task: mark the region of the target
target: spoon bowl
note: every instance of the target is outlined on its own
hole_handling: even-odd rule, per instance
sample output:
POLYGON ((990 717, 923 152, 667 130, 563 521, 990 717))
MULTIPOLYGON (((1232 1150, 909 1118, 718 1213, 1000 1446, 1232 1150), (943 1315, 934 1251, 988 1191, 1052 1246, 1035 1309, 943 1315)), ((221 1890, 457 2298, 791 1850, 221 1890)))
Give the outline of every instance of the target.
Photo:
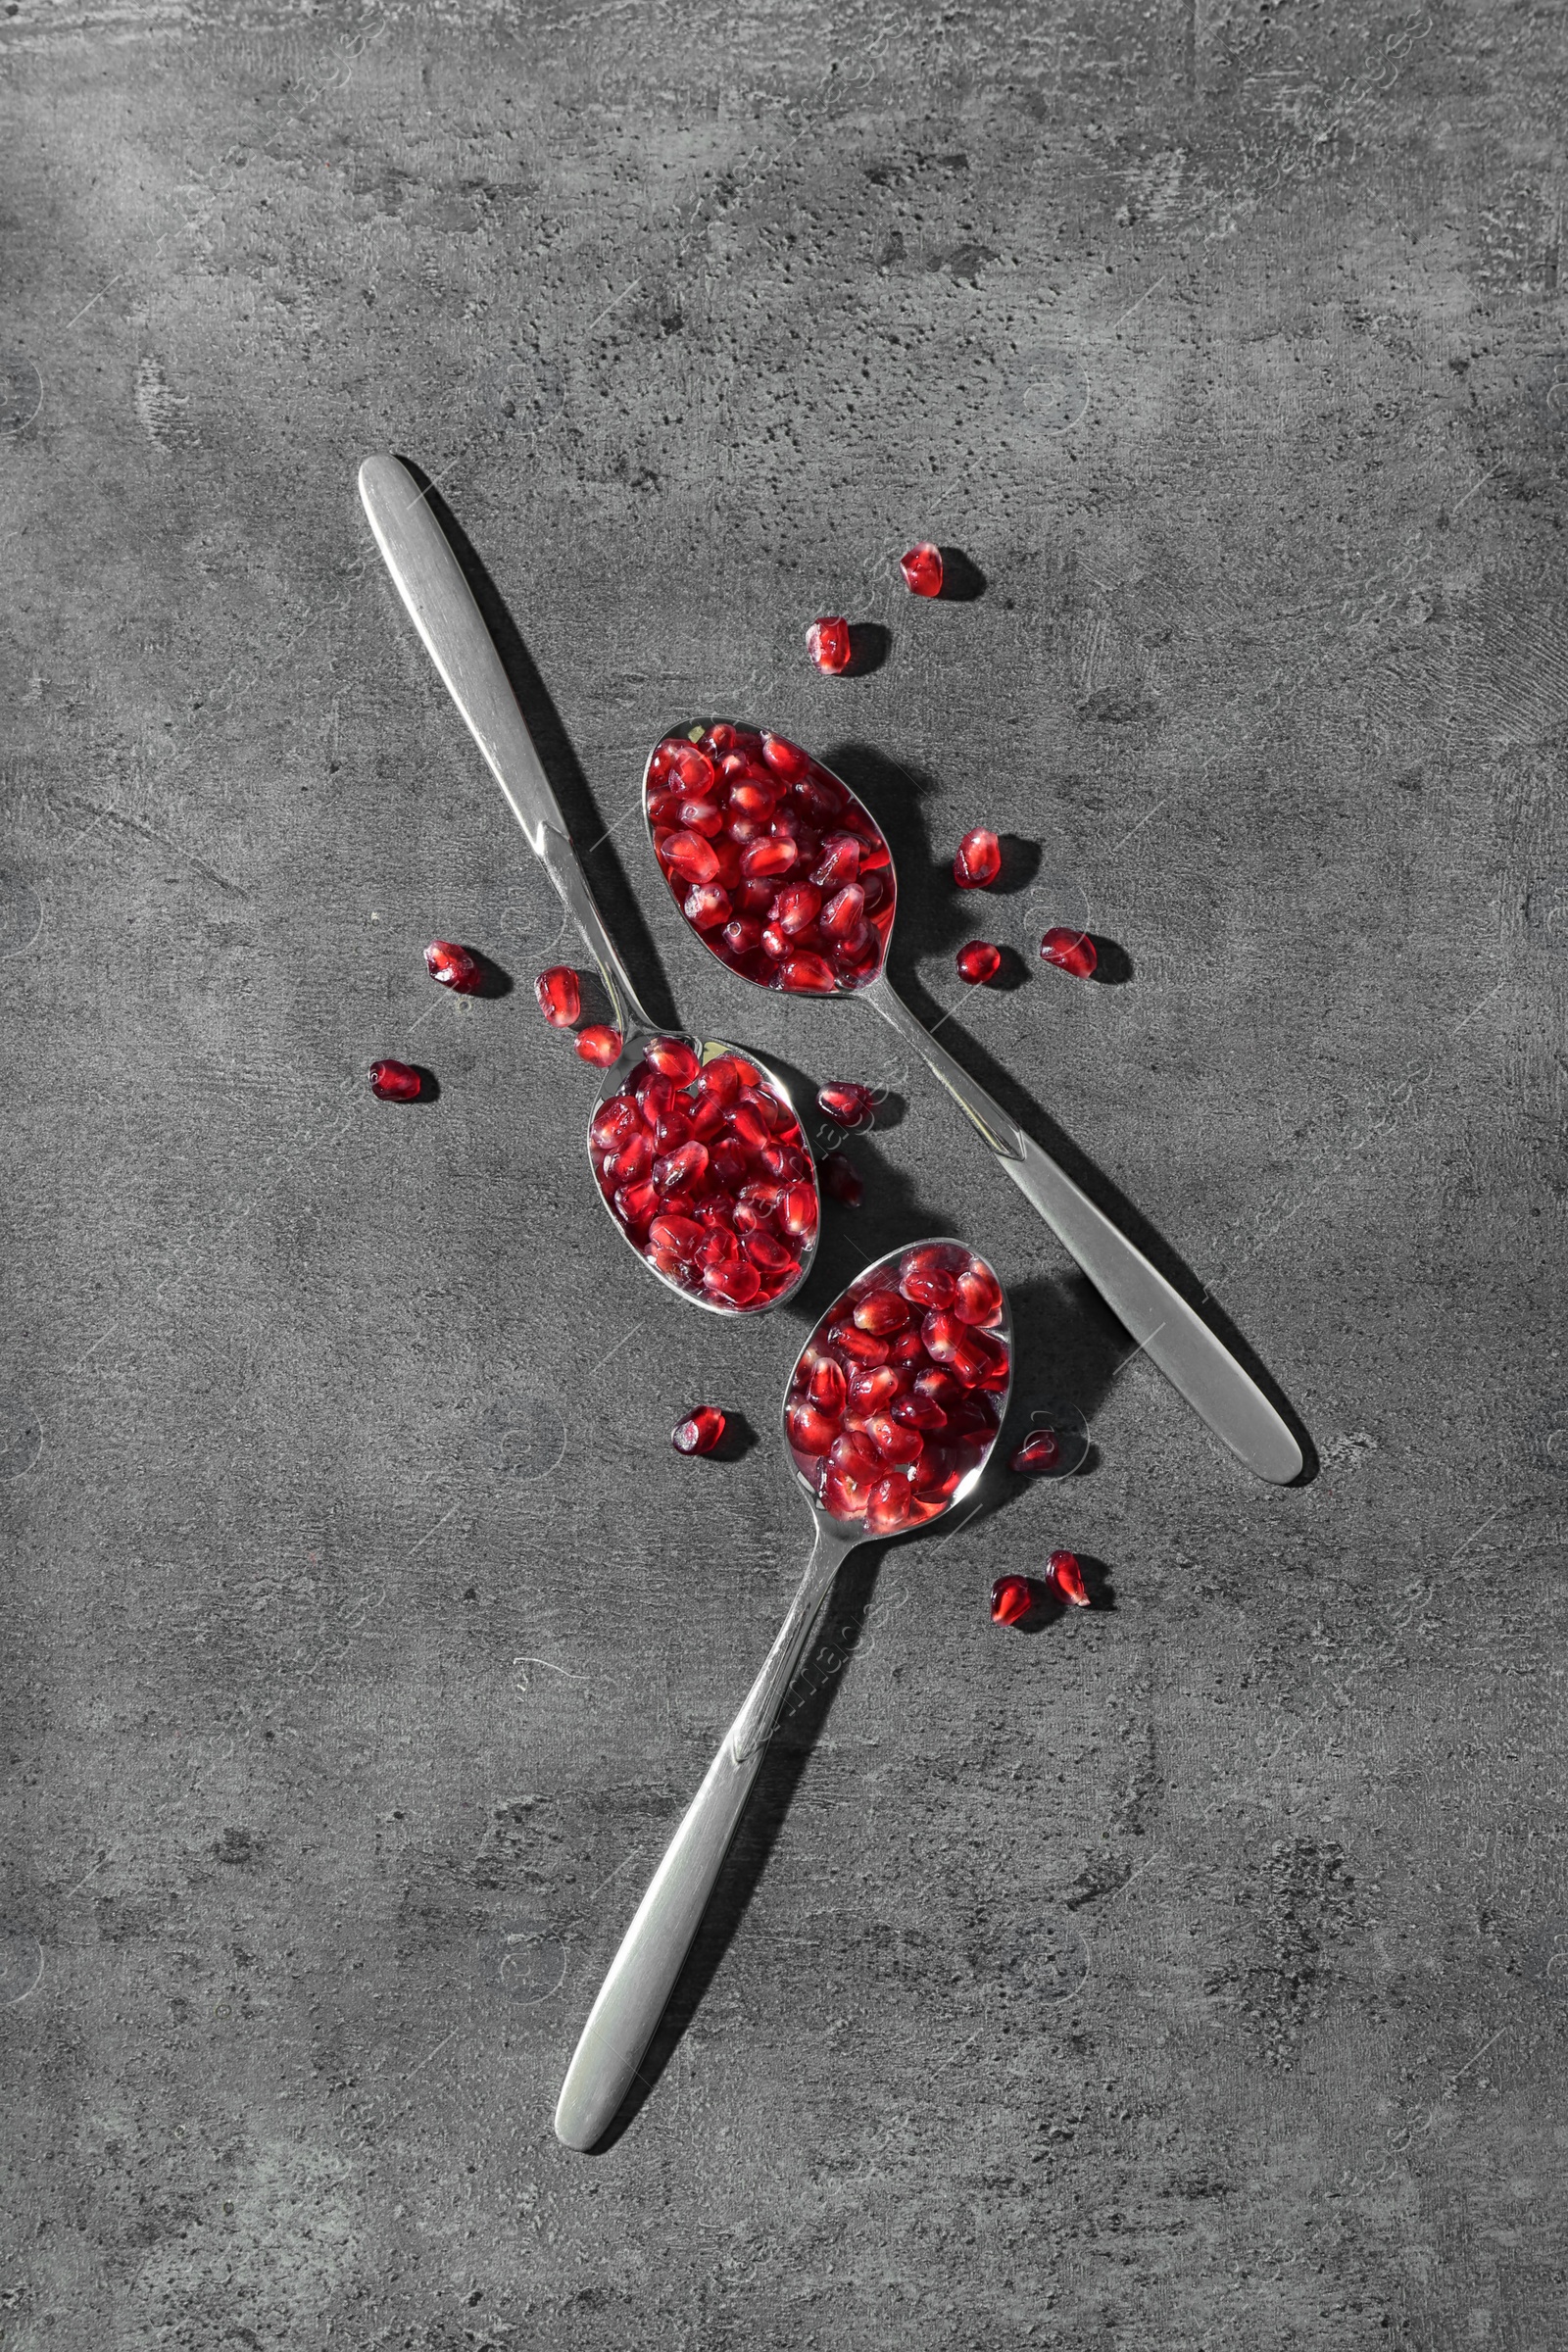
POLYGON ((604 1082, 587 1130, 587 1150, 602 1201, 619 1235, 662 1283, 689 1302, 727 1317, 763 1313, 793 1298, 811 1272, 820 1234, 820 1191, 811 1148, 783 1080, 754 1054, 727 1043, 633 1030, 604 1082))
POLYGON ((1008 1397, 1012 1364, 1011 1326, 1004 1290, 988 1262, 957 1240, 944 1237, 887 1252, 848 1286, 816 1325, 797 1358, 781 1404, 782 1440, 813 1518, 812 1554, 779 1634, 634 1915, 583 2029, 559 2098, 554 2127, 564 2145, 588 2150, 607 2132, 631 2084, 680 1974, 794 1677, 811 1642, 844 1558, 858 1544, 931 1524, 971 1494, 994 1449, 1008 1397))

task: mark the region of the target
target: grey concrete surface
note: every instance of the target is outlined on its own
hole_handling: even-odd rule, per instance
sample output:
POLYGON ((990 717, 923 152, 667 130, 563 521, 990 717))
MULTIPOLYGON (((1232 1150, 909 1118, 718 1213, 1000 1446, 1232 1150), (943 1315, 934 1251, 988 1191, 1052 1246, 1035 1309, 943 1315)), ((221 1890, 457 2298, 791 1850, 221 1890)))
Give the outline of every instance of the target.
POLYGON ((1563 1385, 1567 336, 1559 288, 1563 21, 1528 7, 1249 5, 331 6, 17 0, 0 20, 6 674, 0 965, 8 1045, 4 1424, 6 1810, 0 1918, 5 2178, 0 2344, 20 2348, 777 2346, 1546 2352, 1565 2340, 1563 1385), (554 2143, 553 2096, 606 1960, 784 1605, 807 1532, 770 1433, 802 1316, 736 1330, 680 1309, 612 1239, 580 1153, 592 1081, 530 1002, 560 917, 382 577, 353 494, 358 459, 386 446, 436 475, 555 700, 564 790, 652 997, 806 1073, 874 1080, 899 1100, 863 1146, 866 1206, 835 1217, 808 1308, 875 1247, 956 1226, 996 1255, 1023 1327, 1021 1414, 1063 1397, 1090 1425, 1087 1466, 850 1570, 636 2114, 593 2160, 554 2143), (1243 1476, 1102 1314, 931 1085, 857 1011, 744 998, 678 929, 630 812, 646 745, 692 707, 762 715, 844 760, 899 842, 905 976, 1042 1137, 1065 1133, 1231 1317, 1311 1435, 1315 1475, 1283 1493, 1243 1476), (1107 987, 1049 973, 961 1004, 952 950, 976 930, 1020 947, 1076 907, 1116 951, 1107 987), (989 1623, 989 1584, 1065 1543, 1099 1565, 1099 1606, 1020 1637, 989 1623), (957 833, 983 818, 1015 837, 1012 891, 959 903, 943 877, 957 833), (825 610, 887 631, 882 666, 837 683, 808 670, 804 625, 825 610), (486 1004, 439 997, 419 961, 432 934, 471 940, 518 982, 486 1004), (919 606, 893 565, 924 534, 966 552, 984 594, 919 606), (729 1463, 677 1461, 669 1427, 699 1397, 743 1413, 758 1441, 729 1463), (425 1062, 440 1099, 398 1112, 366 1093, 375 1054, 425 1062))

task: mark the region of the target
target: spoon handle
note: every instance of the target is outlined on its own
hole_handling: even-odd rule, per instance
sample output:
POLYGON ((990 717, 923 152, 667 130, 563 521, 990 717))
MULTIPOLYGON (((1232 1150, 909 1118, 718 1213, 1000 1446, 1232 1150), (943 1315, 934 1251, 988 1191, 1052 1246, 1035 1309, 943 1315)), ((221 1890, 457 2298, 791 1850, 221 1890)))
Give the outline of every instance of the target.
POLYGON ((1220 1440, 1256 1475, 1275 1484, 1288 1484, 1303 1468, 1300 1448, 1279 1413, 1200 1315, 1042 1148, 1020 1130, 989 1094, 933 1037, 883 977, 859 993, 917 1051, 1136 1341, 1220 1440))
POLYGON ((417 483, 402 463, 388 455, 366 459, 359 473, 360 493, 373 535, 406 608, 527 840, 548 872, 605 982, 623 1035, 633 1029, 655 1032, 605 926, 496 647, 453 549, 417 483))
POLYGON ((556 2135, 570 2148, 588 2150, 604 2135, 621 2105, 669 1999, 701 1922, 792 1680, 813 1635, 843 1557, 861 1536, 847 1539, 819 1518, 813 1553, 773 1646, 678 1827, 621 1941, 583 2030, 560 2094, 555 2116, 556 2135))

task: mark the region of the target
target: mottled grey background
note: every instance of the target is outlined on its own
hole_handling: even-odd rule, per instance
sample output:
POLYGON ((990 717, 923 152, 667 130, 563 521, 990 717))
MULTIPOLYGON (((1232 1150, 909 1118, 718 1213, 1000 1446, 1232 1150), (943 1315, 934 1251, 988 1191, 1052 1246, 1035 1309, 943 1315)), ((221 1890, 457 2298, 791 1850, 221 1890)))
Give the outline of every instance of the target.
POLYGON ((3 1472, 7 1787, 0 1933, 5 2106, 0 2343, 12 2347, 623 2346, 1554 2349, 1565 2336, 1563 1743, 1564 732, 1568 724, 1560 16, 1488 5, 692 6, 8 0, 0 36, 6 286, 0 400, 7 677, 0 956, 9 1054, 3 1472), (809 1304, 875 1246, 956 1226, 996 1255, 1023 1326, 1021 1415, 1059 1396, 1091 1423, 1086 1470, 852 1566, 640 2110, 607 2155, 568 2157, 549 2129, 562 2068, 640 1886, 771 1636, 807 1533, 770 1434, 802 1315, 738 1330, 678 1308, 612 1239, 580 1152, 593 1083, 530 1002, 561 919, 379 571, 353 491, 359 458, 388 446, 435 474, 535 659, 581 772, 557 768, 650 996, 800 1070, 886 1084, 904 1110, 862 1147, 867 1206, 836 1218, 809 1304), (1084 902, 1120 986, 1044 972, 956 1010, 944 1035, 1048 1138, 1056 1120, 1213 1293, 1303 1418, 1317 1475, 1282 1494, 1242 1475, 1075 1283, 1047 1232, 867 1014, 742 996, 679 930, 630 814, 649 739, 693 705, 764 716, 844 760, 899 842, 904 974, 930 1016, 959 1002, 951 952, 973 929, 1018 944, 1084 902), (989 1623, 989 1583, 1065 1542, 1098 1564, 1099 1608, 1020 1637, 989 1623), (958 831, 982 818, 1016 836, 1011 896, 958 903, 943 878, 958 831), (890 632, 882 667, 838 683, 808 670, 803 627, 827 610, 890 632), (919 534, 963 549, 987 582, 976 602, 916 605, 893 566, 919 534), (495 1003, 441 998, 419 960, 438 932, 487 950, 519 983, 495 1003), (676 1461, 668 1429, 700 1397, 744 1413, 760 1441, 729 1464, 676 1461), (365 1067, 385 1052, 426 1062, 441 1097, 415 1112, 371 1102, 365 1067))

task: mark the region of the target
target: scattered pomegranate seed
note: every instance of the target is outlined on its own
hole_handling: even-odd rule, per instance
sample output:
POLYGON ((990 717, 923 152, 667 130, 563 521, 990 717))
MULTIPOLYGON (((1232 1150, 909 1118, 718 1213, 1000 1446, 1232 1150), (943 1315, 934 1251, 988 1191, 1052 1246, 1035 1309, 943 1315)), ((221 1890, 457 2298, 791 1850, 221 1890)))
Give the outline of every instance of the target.
POLYGON ((1039 1475, 1054 1470, 1060 1458, 1059 1441, 1054 1432, 1043 1430, 1034 1432, 1015 1449, 1010 1458, 1010 1467, 1016 1472, 1028 1475, 1039 1475))
POLYGON ((976 939, 968 943, 957 951, 956 958, 956 967, 962 979, 973 985, 982 985, 993 979, 1002 967, 1002 953, 996 946, 976 939))
POLYGON ((581 993, 578 975, 572 967, 557 965, 541 971, 535 981, 536 998, 543 1015, 553 1026, 573 1027, 581 1014, 581 993))
POLYGON ((701 1404, 673 1430, 671 1442, 675 1450, 684 1455, 711 1453, 723 1437, 726 1426, 726 1417, 720 1409, 701 1404))
POLYGON ((787 739, 726 724, 707 731, 702 743, 726 743, 699 791, 681 789, 677 774, 693 745, 687 736, 665 737, 650 757, 645 784, 645 803, 660 867, 682 911, 721 961, 744 978, 788 993, 827 994, 864 987, 880 971, 897 904, 890 851, 869 812, 839 780, 787 739))
POLYGON ((1002 873, 1002 856, 999 836, 988 828, 978 827, 963 835, 954 861, 954 879, 958 888, 970 889, 991 887, 1002 873))
POLYGON ((834 1081, 819 1089, 816 1098, 817 1106, 836 1126, 851 1132, 869 1128, 874 1122, 876 1100, 872 1090, 857 1082, 834 1081))
POLYGON ((809 658, 821 672, 831 675, 840 674, 849 667, 852 657, 851 627, 844 617, 832 616, 815 619, 807 630, 807 641, 809 658))
POLYGON ((820 1175, 823 1188, 834 1200, 849 1207, 858 1207, 863 1197, 862 1180, 851 1161, 844 1154, 834 1152, 825 1155, 820 1164, 820 1175))
POLYGON ((919 596, 933 599, 940 596, 944 582, 944 563, 940 548, 932 543, 918 543, 901 558, 901 569, 908 590, 919 596))
POLYGON ((455 942, 435 939, 425 948, 424 956, 427 970, 437 982, 457 993, 472 995, 481 993, 485 985, 486 975, 483 963, 469 949, 455 942))
POLYGON ((994 1621, 1007 1627, 1014 1626, 1031 1611, 1035 1601, 1035 1590, 1030 1580, 1016 1575, 1005 1575, 994 1582, 991 1593, 991 1613, 994 1621))
POLYGON ((609 1067, 618 1059, 622 1047, 622 1038, 619 1030, 609 1024, 591 1024, 579 1032, 575 1041, 575 1051, 584 1060, 602 1067, 609 1067))
POLYGON ((1092 1604, 1079 1560, 1071 1551, 1057 1550, 1052 1553, 1048 1565, 1048 1579, 1062 1599, 1075 1606, 1087 1607, 1092 1604))
POLYGON ((379 1100, 404 1102, 418 1100, 422 1091, 422 1074, 416 1067, 397 1059, 383 1058, 371 1064, 368 1080, 372 1091, 379 1100))
POLYGON ((1041 943, 1040 954, 1043 959, 1075 977, 1088 978, 1094 973, 1098 962, 1098 952, 1090 935, 1060 926, 1054 926, 1045 933, 1041 943))

